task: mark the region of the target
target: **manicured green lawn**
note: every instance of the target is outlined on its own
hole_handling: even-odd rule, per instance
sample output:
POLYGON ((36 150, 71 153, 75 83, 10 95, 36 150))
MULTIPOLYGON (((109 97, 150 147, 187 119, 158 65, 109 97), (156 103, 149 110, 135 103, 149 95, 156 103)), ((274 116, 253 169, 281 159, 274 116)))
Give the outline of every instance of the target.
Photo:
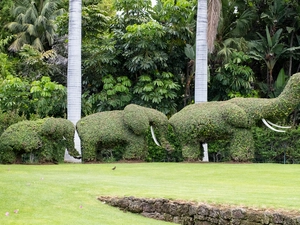
POLYGON ((293 210, 300 210, 300 165, 266 164, 229 164, 195 163, 117 163, 115 164, 72 164, 50 165, 0 165, 0 224, 40 224, 71 224, 136 225, 145 224, 150 225, 171 224, 162 221, 158 221, 142 217, 142 216, 129 213, 124 213, 116 208, 111 207, 97 200, 97 196, 106 195, 165 198, 237 205, 254 207, 293 210), (116 165, 116 170, 110 169, 116 165), (13 212, 18 209, 18 213, 13 212), (10 213, 6 216, 6 212, 10 213))

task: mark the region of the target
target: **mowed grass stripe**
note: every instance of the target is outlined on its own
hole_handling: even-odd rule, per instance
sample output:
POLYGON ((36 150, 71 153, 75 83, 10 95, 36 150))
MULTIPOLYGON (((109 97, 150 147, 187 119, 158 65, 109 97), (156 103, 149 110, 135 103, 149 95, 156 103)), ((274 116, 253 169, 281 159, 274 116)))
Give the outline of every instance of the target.
POLYGON ((117 163, 113 164, 71 164, 49 165, 0 165, 0 224, 104 224, 169 224, 165 222, 148 219, 141 216, 123 212, 99 202, 96 198, 101 195, 146 197, 151 198, 165 198, 241 206, 291 210, 300 210, 300 165, 266 164, 239 164, 205 163, 117 163), (6 212, 10 212, 9 216, 5 216, 6 212), (12 211, 19 209, 17 214, 12 211), (115 165, 116 169, 112 170, 115 165))

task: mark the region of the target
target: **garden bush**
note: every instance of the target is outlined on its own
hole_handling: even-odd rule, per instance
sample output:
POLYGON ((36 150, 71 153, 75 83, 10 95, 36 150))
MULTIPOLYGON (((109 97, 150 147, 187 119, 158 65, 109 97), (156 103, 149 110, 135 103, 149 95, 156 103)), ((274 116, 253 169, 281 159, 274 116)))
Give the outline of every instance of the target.
MULTIPOLYGON (((182 151, 182 147, 178 139, 175 135, 171 126, 169 124, 168 128, 167 141, 173 145, 168 148, 163 148, 159 146, 156 145, 153 141, 150 130, 148 132, 146 137, 147 139, 148 150, 148 154, 145 160, 145 161, 152 162, 179 162, 183 161, 182 151)), ((156 134, 156 136, 159 140, 160 138, 159 134, 156 134)))
POLYGON ((284 133, 280 133, 272 131, 266 128, 255 127, 253 130, 253 134, 255 142, 255 155, 254 162, 269 163, 300 163, 300 129, 291 129, 284 133))
POLYGON ((208 148, 209 160, 211 162, 224 162, 229 161, 231 160, 230 155, 230 141, 228 140, 215 140, 217 141, 213 141, 208 144, 208 148))
POLYGON ((36 162, 50 162, 55 163, 62 162, 64 158, 64 154, 66 147, 68 150, 70 155, 78 155, 78 152, 74 148, 74 140, 75 126, 69 120, 58 118, 47 118, 43 119, 39 119, 35 121, 22 121, 12 125, 4 131, 0 138, 0 163, 20 163, 29 160, 31 163, 36 162))
POLYGON ((27 119, 26 118, 24 115, 21 116, 16 113, 13 111, 10 111, 6 112, 0 112, 0 136, 9 126, 13 124, 27 119))
MULTIPOLYGON (((263 127, 253 127, 252 130, 253 137, 255 150, 254 159, 249 162, 264 163, 300 163, 300 129, 290 129, 285 133, 281 133, 275 132, 267 128, 263 127)), ((230 154, 230 142, 227 140, 219 140, 217 141, 213 141, 208 144, 209 157, 210 161, 217 162, 222 162, 231 161, 230 154)))

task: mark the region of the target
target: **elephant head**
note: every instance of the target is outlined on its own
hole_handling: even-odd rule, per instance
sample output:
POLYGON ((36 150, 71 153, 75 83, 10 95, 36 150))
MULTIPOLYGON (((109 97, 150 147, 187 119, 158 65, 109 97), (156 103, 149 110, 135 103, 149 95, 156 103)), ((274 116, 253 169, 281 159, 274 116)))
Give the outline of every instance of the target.
POLYGON ((51 140, 52 140, 59 143, 66 148, 71 156, 77 157, 79 154, 77 150, 75 149, 74 142, 75 128, 74 124, 70 121, 66 119, 60 118, 46 118, 42 126, 41 127, 41 135, 45 137, 46 139, 51 140))
POLYGON ((168 142, 165 136, 168 130, 168 123, 169 125, 168 118, 164 114, 157 110, 150 108, 140 106, 133 104, 129 104, 124 109, 124 114, 123 118, 126 125, 137 135, 145 134, 150 126, 151 134, 152 138, 156 145, 161 146, 167 149, 170 147, 168 142), (155 132, 159 134, 161 145, 156 137, 155 132))

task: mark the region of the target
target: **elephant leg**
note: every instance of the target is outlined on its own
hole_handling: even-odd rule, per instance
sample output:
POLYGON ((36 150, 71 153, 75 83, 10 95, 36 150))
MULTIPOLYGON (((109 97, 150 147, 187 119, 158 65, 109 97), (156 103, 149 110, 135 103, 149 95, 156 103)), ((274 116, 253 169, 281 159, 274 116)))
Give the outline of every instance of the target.
POLYGON ((17 161, 17 157, 15 153, 11 147, 10 146, 8 147, 1 146, 0 157, 0 162, 5 164, 9 163, 7 164, 15 163, 17 161))
POLYGON ((127 145, 124 153, 123 156, 124 159, 139 159, 137 160, 143 159, 146 157, 147 153, 147 144, 144 136, 139 136, 132 134, 128 140, 127 141, 128 144, 127 145))
POLYGON ((98 148, 97 144, 91 141, 85 140, 83 139, 85 138, 81 138, 81 152, 82 160, 85 161, 96 161, 98 148))
POLYGON ((185 160, 190 161, 198 161, 202 159, 203 155, 203 147, 201 142, 196 142, 192 143, 188 143, 183 146, 182 151, 182 155, 185 160))
POLYGON ((230 148, 230 154, 233 161, 242 162, 246 162, 252 160, 254 157, 254 141, 252 133, 250 129, 245 129, 237 128, 234 133, 231 141, 230 148))

